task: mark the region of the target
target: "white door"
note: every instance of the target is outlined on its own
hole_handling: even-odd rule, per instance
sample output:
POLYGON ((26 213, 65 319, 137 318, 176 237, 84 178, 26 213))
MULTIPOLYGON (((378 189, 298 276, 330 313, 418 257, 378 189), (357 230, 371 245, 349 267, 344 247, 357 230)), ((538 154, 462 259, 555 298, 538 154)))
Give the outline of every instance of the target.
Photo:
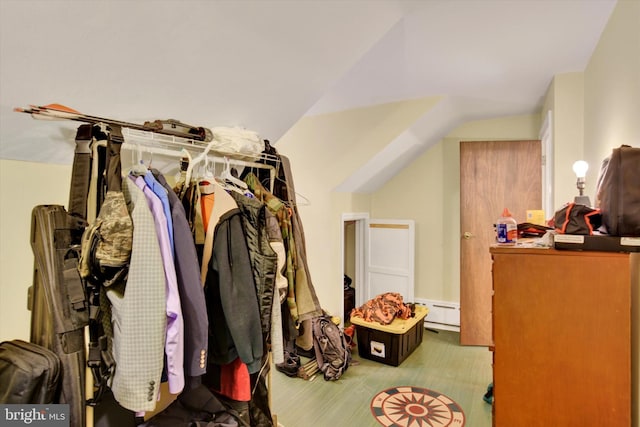
POLYGON ((415 225, 413 220, 377 220, 371 219, 368 223, 368 244, 367 242, 365 293, 362 297, 364 302, 380 294, 388 292, 396 292, 402 294, 404 302, 414 302, 414 279, 415 225))

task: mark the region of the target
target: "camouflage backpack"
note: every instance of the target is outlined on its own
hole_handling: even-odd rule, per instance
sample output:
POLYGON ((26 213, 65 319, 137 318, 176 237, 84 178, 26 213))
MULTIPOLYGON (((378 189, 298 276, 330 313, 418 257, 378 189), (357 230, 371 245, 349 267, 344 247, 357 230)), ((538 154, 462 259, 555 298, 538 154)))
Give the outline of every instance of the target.
POLYGON ((125 277, 127 273, 132 246, 133 224, 127 208, 123 193, 119 191, 108 191, 97 218, 94 223, 87 227, 82 238, 82 248, 79 269, 81 277, 95 283, 99 283, 107 287, 125 277))
POLYGON ((107 192, 96 220, 86 228, 82 240, 82 249, 79 267, 81 277, 93 283, 108 287, 126 277, 132 248, 133 234, 133 224, 127 208, 127 204, 121 189, 121 178, 120 151, 123 140, 120 128, 113 128, 110 132, 107 143, 107 192))
POLYGON ((347 342, 343 332, 337 325, 332 322, 330 317, 325 315, 312 318, 313 343, 317 362, 319 369, 323 372, 325 380, 330 381, 338 380, 347 369, 351 361, 351 349, 347 342))

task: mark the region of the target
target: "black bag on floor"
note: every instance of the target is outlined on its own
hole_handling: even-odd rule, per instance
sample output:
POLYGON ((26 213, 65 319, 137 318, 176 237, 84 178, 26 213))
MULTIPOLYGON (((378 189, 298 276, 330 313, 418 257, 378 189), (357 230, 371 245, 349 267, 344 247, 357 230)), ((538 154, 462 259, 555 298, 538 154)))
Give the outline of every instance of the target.
POLYGON ((51 351, 39 345, 19 340, 0 342, 0 404, 46 404, 53 403, 56 399, 61 373, 61 362, 57 355, 51 351))
POLYGON ((596 206, 601 210, 603 224, 606 228, 606 232, 613 236, 640 236, 640 148, 624 145, 613 150, 611 155, 603 162, 597 184, 596 206))

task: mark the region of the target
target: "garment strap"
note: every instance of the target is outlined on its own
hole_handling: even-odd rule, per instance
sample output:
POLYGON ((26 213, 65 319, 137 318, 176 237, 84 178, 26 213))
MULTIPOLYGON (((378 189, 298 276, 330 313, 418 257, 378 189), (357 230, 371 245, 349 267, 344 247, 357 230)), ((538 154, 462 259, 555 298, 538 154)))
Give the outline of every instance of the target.
POLYGON ((121 128, 116 126, 110 128, 109 136, 107 142, 107 164, 106 168, 107 184, 107 191, 122 191, 121 159, 120 157, 121 149, 124 140, 121 128))
POLYGON ((92 131, 93 125, 89 124, 83 124, 78 127, 75 141, 76 145, 72 170, 68 211, 72 215, 86 219, 87 209, 87 202, 91 170, 91 151, 92 131))

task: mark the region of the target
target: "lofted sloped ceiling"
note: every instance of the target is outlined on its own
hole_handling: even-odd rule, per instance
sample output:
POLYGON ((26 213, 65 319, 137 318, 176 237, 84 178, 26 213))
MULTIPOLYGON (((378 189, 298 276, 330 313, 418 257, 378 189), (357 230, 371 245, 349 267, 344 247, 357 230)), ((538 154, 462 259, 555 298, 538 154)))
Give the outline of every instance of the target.
POLYGON ((26 115, 13 112, 13 108, 36 104, 60 103, 89 114, 136 122, 172 117, 199 126, 244 126, 275 142, 302 117, 409 99, 438 96, 442 99, 376 155, 356 166, 352 176, 337 188, 342 191, 374 191, 415 157, 458 125, 469 120, 536 112, 554 74, 583 71, 615 4, 615 0, 436 0, 414 1, 382 0, 330 0, 152 1, 0 0, 0 158, 42 162, 71 163, 76 122, 37 122, 26 115))

